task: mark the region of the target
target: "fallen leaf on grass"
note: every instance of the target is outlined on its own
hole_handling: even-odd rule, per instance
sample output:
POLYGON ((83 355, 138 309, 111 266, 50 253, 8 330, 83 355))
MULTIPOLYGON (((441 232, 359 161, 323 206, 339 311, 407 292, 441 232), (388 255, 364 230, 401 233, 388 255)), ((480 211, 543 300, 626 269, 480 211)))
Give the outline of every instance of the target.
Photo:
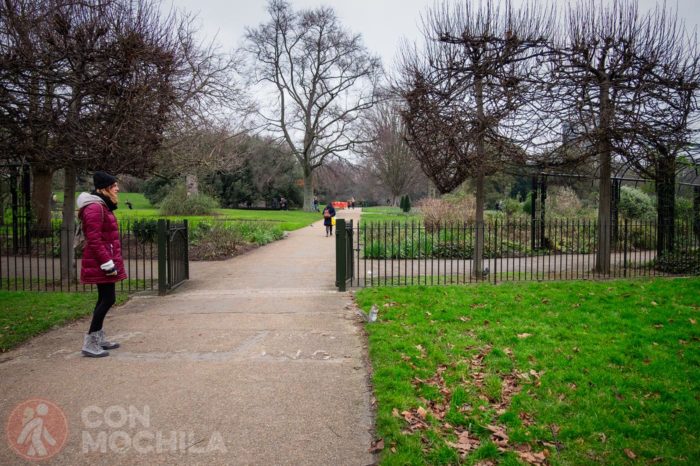
POLYGON ((624 452, 628 458, 633 460, 636 459, 637 455, 631 450, 626 448, 622 450, 624 451, 624 452))
POLYGON ((417 413, 421 418, 421 419, 425 420, 427 416, 427 411, 422 407, 418 407, 417 412, 417 413))
POLYGON ((382 451, 384 448, 384 441, 385 440, 381 439, 372 444, 371 448, 369 450, 370 453, 376 453, 382 451))
POLYGON ((466 431, 459 433, 457 442, 452 442, 446 441, 447 445, 458 450, 460 454, 465 455, 470 451, 478 449, 480 445, 480 441, 478 438, 469 436, 469 432, 466 431))
POLYGON ((526 452, 516 451, 516 452, 520 459, 528 464, 535 465, 542 465, 546 464, 547 458, 546 449, 542 452, 526 452))
POLYGON ((689 320, 692 325, 696 325, 697 322, 696 319, 692 319, 693 318, 689 319, 689 320))
POLYGON ((529 333, 519 333, 521 334, 517 334, 517 337, 521 339, 524 339, 529 337, 533 335, 529 333))
POLYGON ((654 302, 656 301, 651 301, 650 304, 654 306, 658 306, 658 303, 654 302))
POLYGON ((403 411, 401 414, 406 422, 409 424, 409 431, 412 432, 419 429, 423 429, 427 427, 427 424, 421 420, 418 416, 413 413, 409 411, 403 411))
POLYGON ((655 324, 653 327, 657 329, 660 329, 664 327, 663 324, 655 324))
POLYGON ((520 412, 518 416, 521 420, 524 426, 531 426, 535 424, 534 419, 532 415, 528 413, 524 412, 520 412))
POLYGON ((392 412, 392 416, 395 417, 400 417, 400 414, 397 408, 393 408, 392 412))
POLYGON ((503 426, 486 425, 486 428, 492 432, 491 439, 497 446, 504 447, 508 446, 509 438, 503 426))
POLYGON ((464 322, 468 322, 471 321, 471 317, 467 317, 469 316, 465 317, 460 317, 460 321, 464 322))

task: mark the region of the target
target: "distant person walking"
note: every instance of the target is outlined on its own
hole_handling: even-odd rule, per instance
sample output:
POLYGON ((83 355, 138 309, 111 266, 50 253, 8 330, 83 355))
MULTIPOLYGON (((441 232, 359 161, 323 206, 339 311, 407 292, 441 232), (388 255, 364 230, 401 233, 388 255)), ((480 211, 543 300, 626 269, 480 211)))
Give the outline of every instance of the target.
POLYGON ((331 203, 328 203, 323 212, 324 222, 326 237, 332 236, 333 232, 334 219, 336 212, 334 208, 331 203))
POLYGON ((77 200, 78 214, 85 239, 85 244, 81 264, 81 282, 85 284, 97 284, 98 298, 89 330, 84 339, 82 354, 87 357, 102 357, 110 355, 106 350, 119 348, 119 344, 110 342, 106 339, 103 327, 105 316, 116 301, 115 283, 127 278, 121 253, 121 246, 117 221, 113 211, 117 209, 119 188, 115 177, 105 172, 96 171, 93 178, 95 189, 89 193, 81 193, 77 200))

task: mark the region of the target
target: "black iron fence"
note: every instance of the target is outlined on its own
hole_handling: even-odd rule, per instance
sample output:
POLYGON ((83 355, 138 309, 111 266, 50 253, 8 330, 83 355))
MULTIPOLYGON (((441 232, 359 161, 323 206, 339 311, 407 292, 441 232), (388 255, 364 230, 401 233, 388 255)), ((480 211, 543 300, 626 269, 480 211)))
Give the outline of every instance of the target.
MULTIPOLYGON (((93 286, 79 284, 80 268, 80 256, 67 265, 61 257, 61 251, 67 235, 59 220, 47 231, 32 231, 30 235, 18 238, 16 230, 10 225, 0 227, 0 290, 29 291, 91 291, 93 286)), ((132 292, 158 290, 162 294, 175 287, 189 275, 187 247, 188 241, 187 224, 164 224, 166 228, 163 233, 152 219, 121 222, 119 228, 124 263, 129 278, 117 284, 120 291, 132 292), (160 270, 164 267, 166 271, 163 275, 160 270)))
POLYGON ((336 232, 336 256, 337 260, 336 275, 336 285, 340 291, 346 291, 348 282, 352 283, 354 276, 354 232, 352 219, 347 224, 345 219, 337 219, 336 232))
POLYGON ((605 227, 600 234, 611 238, 609 261, 598 254, 598 227, 595 221, 571 219, 545 221, 493 221, 480 226, 465 224, 440 224, 427 228, 421 223, 359 223, 347 233, 337 231, 337 269, 345 268, 347 259, 351 261, 352 271, 344 273, 350 287, 421 284, 428 285, 468 283, 479 281, 499 282, 613 278, 664 275, 687 275, 700 273, 700 232, 692 220, 677 220, 674 230, 673 249, 659 254, 657 250, 657 223, 625 220, 612 227, 605 227), (477 236, 483 237, 483 255, 480 262, 475 256, 477 236), (354 254, 340 254, 348 246, 354 254))
POLYGON ((158 243, 159 257, 166 259, 158 261, 159 267, 159 294, 164 294, 178 286, 189 278, 188 239, 188 221, 176 222, 160 219, 158 222, 158 243))

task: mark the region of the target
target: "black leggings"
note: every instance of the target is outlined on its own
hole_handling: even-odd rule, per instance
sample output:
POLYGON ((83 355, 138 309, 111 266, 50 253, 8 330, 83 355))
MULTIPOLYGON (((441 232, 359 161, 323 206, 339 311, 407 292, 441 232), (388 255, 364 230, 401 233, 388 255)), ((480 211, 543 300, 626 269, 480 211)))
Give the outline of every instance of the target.
POLYGON ((110 283, 108 284, 97 284, 98 294, 98 300, 93 313, 92 321, 90 326, 89 333, 97 332, 102 329, 104 320, 107 313, 116 301, 115 283, 110 283))
POLYGON ((333 225, 325 225, 326 231, 327 236, 328 234, 332 235, 333 233, 333 225))

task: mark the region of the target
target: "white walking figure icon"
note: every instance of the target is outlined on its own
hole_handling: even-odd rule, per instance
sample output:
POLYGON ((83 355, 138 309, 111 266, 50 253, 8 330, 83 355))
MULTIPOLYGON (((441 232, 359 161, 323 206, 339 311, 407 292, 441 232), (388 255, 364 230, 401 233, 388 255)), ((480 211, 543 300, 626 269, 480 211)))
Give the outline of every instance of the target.
POLYGON ((26 455, 32 457, 43 457, 48 455, 47 449, 44 445, 44 440, 51 446, 55 446, 56 442, 44 425, 44 418, 48 413, 49 409, 46 404, 40 403, 36 408, 36 417, 33 409, 28 407, 24 410, 23 428, 17 440, 17 445, 28 445, 26 455))

